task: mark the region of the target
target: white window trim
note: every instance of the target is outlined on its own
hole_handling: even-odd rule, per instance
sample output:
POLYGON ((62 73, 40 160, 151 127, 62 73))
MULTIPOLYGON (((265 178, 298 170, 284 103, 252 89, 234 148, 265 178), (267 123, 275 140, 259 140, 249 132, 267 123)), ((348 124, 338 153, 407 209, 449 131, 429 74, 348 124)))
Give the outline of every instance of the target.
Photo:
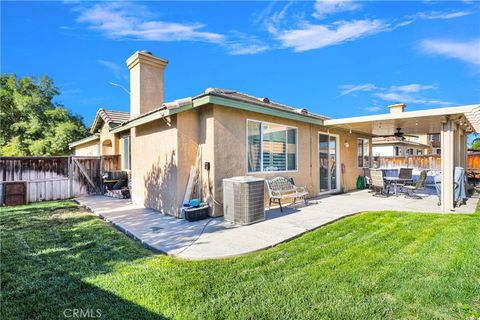
MULTIPOLYGON (((343 174, 341 170, 341 166, 340 143, 340 135, 327 132, 318 131, 317 140, 317 158, 320 151, 319 148, 319 139, 320 135, 323 135, 332 136, 336 138, 336 154, 337 158, 336 163, 336 170, 337 174, 336 181, 336 188, 330 190, 318 192, 318 195, 322 195, 334 193, 337 193, 341 191, 341 181, 343 174)), ((317 188, 320 188, 320 175, 318 175, 318 179, 319 187, 317 188)), ((320 164, 318 163, 317 167, 317 171, 318 173, 319 169, 320 164)))
POLYGON ((131 169, 132 166, 131 161, 131 135, 129 134, 125 134, 120 137, 121 145, 122 152, 120 161, 121 163, 121 170, 126 171, 132 170, 131 169), (124 144, 124 138, 125 140, 128 136, 129 144, 129 151, 128 160, 130 168, 126 168, 124 167, 125 163, 124 162, 124 158, 125 156, 123 152, 125 147, 124 144))
MULTIPOLYGON (((298 148, 299 132, 298 127, 282 124, 272 122, 264 121, 253 119, 248 119, 247 117, 246 122, 246 168, 247 174, 257 174, 280 173, 287 173, 298 172, 299 157, 298 148), (263 171, 263 141, 262 124, 270 124, 279 126, 283 126, 289 129, 296 129, 295 141, 296 169, 294 170, 270 171, 263 171), (251 172, 248 168, 249 145, 248 140, 248 122, 255 122, 260 123, 260 140, 261 144, 260 157, 260 161, 261 171, 255 171, 251 172)), ((288 152, 286 149, 286 166, 288 169, 288 152)), ((286 141, 287 143, 287 136, 286 141)))
MULTIPOLYGON (((370 139, 358 137, 357 140, 357 167, 360 168, 370 168, 371 160, 370 147, 371 143, 370 139), (364 160, 363 162, 363 166, 360 166, 358 162, 358 141, 361 140, 362 142, 362 148, 364 154, 364 140, 368 141, 369 148, 368 149, 368 155, 369 159, 367 164, 366 165, 364 160)), ((362 160, 364 156, 364 155, 363 153, 362 156, 362 160)))

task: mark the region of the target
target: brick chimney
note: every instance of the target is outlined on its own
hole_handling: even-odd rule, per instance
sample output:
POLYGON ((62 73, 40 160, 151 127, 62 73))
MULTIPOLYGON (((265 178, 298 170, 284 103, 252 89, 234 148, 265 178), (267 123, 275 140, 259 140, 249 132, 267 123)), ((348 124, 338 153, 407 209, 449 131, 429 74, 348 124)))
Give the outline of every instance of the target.
POLYGON ((405 111, 406 105, 407 104, 398 103, 400 104, 394 104, 389 106, 390 112, 391 113, 401 113, 405 111))
POLYGON ((132 56, 127 59, 126 63, 130 71, 130 117, 133 118, 157 108, 161 107, 164 101, 164 71, 169 61, 157 57, 147 51, 137 51, 132 56))

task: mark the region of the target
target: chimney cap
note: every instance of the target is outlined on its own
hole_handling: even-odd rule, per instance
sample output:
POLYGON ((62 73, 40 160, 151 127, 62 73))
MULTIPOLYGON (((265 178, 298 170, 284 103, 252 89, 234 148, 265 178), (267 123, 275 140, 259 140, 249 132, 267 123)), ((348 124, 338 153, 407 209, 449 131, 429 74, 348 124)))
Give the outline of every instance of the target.
POLYGON ((125 61, 129 69, 131 69, 135 66, 140 62, 153 66, 158 67, 163 69, 167 66, 168 62, 167 60, 157 57, 150 52, 145 50, 141 50, 143 51, 137 51, 125 61))
POLYGON ((405 108, 406 108, 406 104, 402 103, 398 103, 389 106, 390 112, 391 113, 399 113, 404 112, 405 108))

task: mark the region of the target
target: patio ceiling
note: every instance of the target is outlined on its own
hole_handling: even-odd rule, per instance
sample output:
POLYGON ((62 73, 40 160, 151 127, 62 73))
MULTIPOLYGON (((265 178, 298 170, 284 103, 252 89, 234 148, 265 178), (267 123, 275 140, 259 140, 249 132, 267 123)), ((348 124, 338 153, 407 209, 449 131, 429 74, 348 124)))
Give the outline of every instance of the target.
POLYGON ((470 105, 464 106, 423 110, 397 113, 393 113, 369 116, 347 118, 339 119, 325 120, 324 124, 326 125, 369 134, 376 136, 385 135, 393 135, 397 128, 401 128, 402 132, 406 134, 414 134, 437 133, 441 132, 441 125, 448 118, 459 123, 466 128, 467 132, 480 132, 480 105, 470 105))

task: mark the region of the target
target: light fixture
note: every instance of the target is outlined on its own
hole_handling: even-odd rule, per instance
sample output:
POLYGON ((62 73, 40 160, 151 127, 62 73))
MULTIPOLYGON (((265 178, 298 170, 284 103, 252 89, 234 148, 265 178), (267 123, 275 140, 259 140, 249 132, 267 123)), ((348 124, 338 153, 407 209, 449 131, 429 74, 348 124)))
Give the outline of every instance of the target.
POLYGON ((344 144, 345 148, 349 148, 350 146, 348 141, 346 140, 345 139, 344 144))

